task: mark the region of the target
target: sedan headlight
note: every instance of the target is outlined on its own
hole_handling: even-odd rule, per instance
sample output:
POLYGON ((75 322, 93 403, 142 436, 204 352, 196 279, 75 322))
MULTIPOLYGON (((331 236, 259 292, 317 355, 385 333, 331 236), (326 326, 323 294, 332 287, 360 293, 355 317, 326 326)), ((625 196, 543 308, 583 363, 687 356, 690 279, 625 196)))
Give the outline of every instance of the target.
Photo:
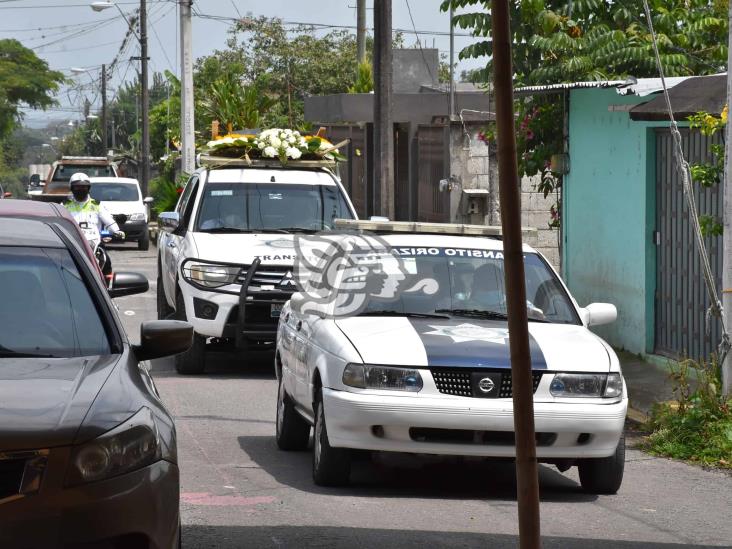
POLYGON ((129 215, 128 220, 131 221, 145 221, 145 217, 146 217, 144 213, 133 213, 129 215))
POLYGON ((239 275, 241 268, 237 266, 232 266, 193 262, 189 262, 183 265, 182 272, 185 280, 193 284, 206 288, 216 288, 235 283, 239 275))
POLYGON ((623 384, 622 377, 619 373, 603 374, 588 374, 556 373, 550 385, 550 393, 556 397, 593 397, 616 398, 621 396, 623 384))
POLYGON ((342 380, 345 385, 357 388, 366 389, 391 390, 418 392, 423 388, 423 382, 420 373, 414 369, 357 364, 348 364, 344 370, 342 380))
POLYGON ((93 440, 74 448, 71 457, 71 465, 67 480, 67 485, 73 485, 97 481, 120 475, 149 465, 164 458, 158 431, 151 409, 144 407, 124 423, 93 440))

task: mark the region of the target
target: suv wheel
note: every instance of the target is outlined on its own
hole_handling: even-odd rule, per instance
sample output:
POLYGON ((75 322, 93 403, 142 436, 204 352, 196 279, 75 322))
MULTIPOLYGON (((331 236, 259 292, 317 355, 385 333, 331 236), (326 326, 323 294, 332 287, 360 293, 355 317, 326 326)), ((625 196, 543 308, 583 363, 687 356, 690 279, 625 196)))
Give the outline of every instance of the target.
POLYGON ((328 440, 322 395, 322 389, 318 389, 315 404, 315 422, 313 452, 313 479, 316 484, 322 486, 339 486, 346 485, 349 481, 351 465, 351 457, 349 449, 335 448, 331 447, 328 440))
POLYGON ((174 314, 174 309, 168 305, 167 299, 166 297, 162 279, 160 263, 158 261, 158 268, 156 284, 157 315, 159 320, 164 320, 169 318, 174 314))
POLYGON ((147 251, 149 248, 150 242, 150 238, 149 233, 146 229, 138 241, 138 249, 142 251, 147 251))
MULTIPOLYGON (((186 375, 190 375, 203 374, 205 367, 206 338, 194 332, 192 344, 188 351, 175 356, 175 368, 178 373, 186 375)), ((174 317, 177 320, 187 321, 185 306, 182 294, 178 292, 176 298, 176 309, 174 317)))
POLYGON ((302 450, 306 449, 309 441, 310 433, 310 426, 295 409, 291 399, 287 394, 285 390, 282 375, 280 375, 278 390, 277 412, 276 419, 276 441, 279 448, 286 451, 295 450, 302 450))
POLYGON ((580 460, 578 465, 580 481, 583 489, 588 493, 597 494, 615 494, 621 486, 624 472, 625 452, 625 444, 624 435, 621 435, 618 445, 614 454, 608 458, 586 459, 580 460))

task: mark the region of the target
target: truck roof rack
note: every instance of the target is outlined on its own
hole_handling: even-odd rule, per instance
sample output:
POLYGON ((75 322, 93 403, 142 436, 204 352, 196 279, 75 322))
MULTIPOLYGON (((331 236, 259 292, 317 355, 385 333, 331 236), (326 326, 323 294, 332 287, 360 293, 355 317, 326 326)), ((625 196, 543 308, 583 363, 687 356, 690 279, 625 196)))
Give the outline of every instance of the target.
MULTIPOLYGON (((373 220, 334 219, 335 228, 345 230, 360 230, 378 233, 402 233, 435 234, 473 236, 480 236, 498 239, 502 239, 502 228, 498 226, 435 223, 423 222, 408 222, 373 220)), ((537 238, 537 228, 522 228, 522 236, 537 238)))
POLYGON ((334 169, 337 162, 329 160, 288 160, 287 164, 282 164, 279 159, 243 158, 231 157, 203 154, 199 154, 197 159, 199 166, 213 168, 260 168, 283 169, 334 169))

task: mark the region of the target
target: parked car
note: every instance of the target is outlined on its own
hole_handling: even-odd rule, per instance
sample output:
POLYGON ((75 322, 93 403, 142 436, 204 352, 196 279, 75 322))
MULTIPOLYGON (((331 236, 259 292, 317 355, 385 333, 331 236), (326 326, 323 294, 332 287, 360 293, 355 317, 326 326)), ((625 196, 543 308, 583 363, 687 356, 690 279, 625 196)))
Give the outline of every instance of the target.
POLYGON ((199 374, 204 371, 206 345, 209 340, 215 340, 218 349, 273 349, 280 310, 295 288, 292 276, 295 235, 331 229, 333 218, 356 218, 356 213, 339 179, 328 169, 290 161, 285 168, 279 162, 248 165, 244 160, 227 159, 224 165, 219 161, 199 169, 191 176, 180 197, 174 212, 164 212, 157 217, 161 230, 158 243, 158 318, 174 317, 193 323, 195 334, 191 351, 176 357, 176 370, 183 374, 199 374))
POLYGON ((124 547, 129 548, 174 548, 179 546, 179 478, 174 420, 163 404, 150 374, 149 360, 183 351, 191 344, 191 326, 175 321, 143 322, 139 346, 129 343, 110 298, 148 291, 147 278, 137 273, 116 273, 111 288, 106 288, 96 273, 94 264, 65 223, 53 223, 39 217, 0 217, 0 427, 0 548, 124 547))
POLYGON ((148 218, 147 205, 153 202, 153 197, 147 197, 143 199, 138 181, 132 178, 112 177, 92 177, 91 182, 91 187, 90 191, 91 197, 105 207, 112 215, 120 228, 125 234, 125 241, 137 241, 139 250, 149 250, 148 218))
MULTIPOLYGON (((279 383, 276 429, 277 443, 282 450, 304 450, 308 445, 310 430, 314 425, 313 476, 316 485, 338 485, 348 482, 352 450, 361 450, 510 458, 515 456, 511 370, 505 299, 502 242, 498 239, 463 235, 463 226, 435 225, 424 234, 389 232, 388 223, 352 222, 354 228, 381 227, 384 249, 375 249, 368 237, 318 255, 326 261, 318 270, 335 276, 321 279, 315 301, 306 293, 296 293, 283 309, 279 322, 275 363, 279 383), (340 314, 337 308, 361 303, 360 308, 340 314), (331 295, 322 294, 323 283, 332 285, 331 295)), ((596 493, 614 493, 622 483, 624 458, 623 430, 628 401, 620 364, 611 347, 587 328, 613 321, 617 314, 613 304, 595 304, 579 307, 555 271, 538 252, 524 246, 532 367, 537 458, 565 470, 577 464, 583 489, 596 493)))

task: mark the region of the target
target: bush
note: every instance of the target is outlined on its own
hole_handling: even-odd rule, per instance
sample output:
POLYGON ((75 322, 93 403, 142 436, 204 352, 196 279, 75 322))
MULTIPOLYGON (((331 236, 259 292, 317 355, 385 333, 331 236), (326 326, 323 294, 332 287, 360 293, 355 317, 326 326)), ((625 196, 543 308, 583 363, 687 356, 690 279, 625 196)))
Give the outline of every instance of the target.
POLYGON ((709 363, 697 363, 691 360, 682 361, 672 369, 671 378, 674 382, 674 392, 677 398, 676 402, 657 404, 651 414, 650 426, 653 431, 643 444, 644 449, 652 454, 695 462, 705 465, 732 468, 732 400, 726 400, 718 393, 721 382, 721 369, 715 358, 709 363), (690 379, 696 373, 697 385, 695 389, 690 379))

